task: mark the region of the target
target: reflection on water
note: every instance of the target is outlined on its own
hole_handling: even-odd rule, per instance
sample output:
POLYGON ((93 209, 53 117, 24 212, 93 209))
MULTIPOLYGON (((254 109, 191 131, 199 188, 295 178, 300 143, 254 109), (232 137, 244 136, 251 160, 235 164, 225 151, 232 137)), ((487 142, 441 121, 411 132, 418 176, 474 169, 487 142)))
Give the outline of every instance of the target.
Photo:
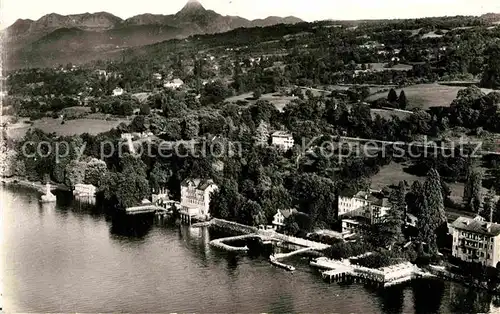
POLYGON ((111 214, 107 209, 73 200, 71 194, 59 193, 56 204, 41 204, 37 201, 40 195, 29 190, 4 188, 1 192, 4 235, 1 252, 3 261, 1 275, 3 280, 5 309, 9 312, 207 312, 228 313, 286 312, 387 313, 496 312, 499 300, 482 291, 475 291, 454 283, 431 280, 419 280, 406 285, 382 289, 371 288, 356 284, 348 285, 329 284, 322 281, 319 272, 309 267, 307 257, 296 256, 287 261, 296 267, 297 271, 290 273, 270 265, 267 259, 268 252, 261 254, 240 254, 224 252, 209 246, 209 240, 226 236, 225 232, 203 228, 192 228, 159 219, 153 215, 129 217, 111 214))
POLYGON ((388 313, 400 313, 403 311, 404 303, 404 296, 405 290, 398 286, 394 286, 386 289, 377 289, 377 295, 381 302, 383 312, 388 313))
POLYGON ((481 291, 473 288, 466 288, 459 285, 454 286, 450 287, 451 311, 455 313, 487 313, 490 309, 490 304, 492 304, 492 296, 481 291))
POLYGON ((110 231, 111 235, 119 237, 124 237, 130 239, 144 239, 148 234, 152 230, 154 222, 154 214, 148 214, 146 215, 131 216, 123 215, 113 215, 111 219, 111 226, 110 231))

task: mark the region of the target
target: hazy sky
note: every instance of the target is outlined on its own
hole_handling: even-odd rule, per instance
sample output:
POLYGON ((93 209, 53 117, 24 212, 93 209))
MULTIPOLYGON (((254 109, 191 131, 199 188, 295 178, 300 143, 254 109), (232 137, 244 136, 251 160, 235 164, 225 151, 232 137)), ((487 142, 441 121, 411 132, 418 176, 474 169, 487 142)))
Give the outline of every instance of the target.
MULTIPOLYGON (((388 18, 406 18, 430 16, 459 15, 478 15, 489 12, 500 13, 500 0, 200 0, 204 7, 225 15, 238 15, 249 19, 262 18, 271 15, 285 16, 293 15, 308 21, 323 19, 353 19, 388 18)), ((76 0, 0 0, 1 10, 1 28, 8 26, 20 18, 27 18, 35 20, 48 13, 70 14, 105 11, 113 14, 122 18, 126 18, 143 13, 170 14, 177 12, 188 0, 76 0)))

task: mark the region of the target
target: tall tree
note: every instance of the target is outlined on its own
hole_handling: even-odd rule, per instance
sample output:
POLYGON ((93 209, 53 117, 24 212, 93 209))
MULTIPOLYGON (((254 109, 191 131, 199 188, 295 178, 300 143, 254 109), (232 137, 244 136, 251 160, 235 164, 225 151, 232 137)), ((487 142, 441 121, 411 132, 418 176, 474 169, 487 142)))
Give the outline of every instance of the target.
POLYGON ((473 165, 469 165, 469 169, 467 171, 466 181, 464 187, 464 194, 463 198, 464 206, 468 209, 474 212, 479 213, 482 201, 482 181, 483 175, 482 171, 473 165))
POLYGON ((388 94, 387 100, 391 103, 394 103, 398 101, 398 97, 397 92, 393 89, 391 88, 388 94))
POLYGON ((383 241, 379 245, 383 247, 388 247, 392 248, 395 244, 402 243, 404 239, 402 229, 405 217, 406 207, 405 194, 406 196, 406 188, 404 183, 402 180, 396 189, 391 192, 389 199, 391 206, 391 208, 382 222, 375 227, 378 232, 373 238, 377 237, 379 241, 383 241))
POLYGON ((496 203, 495 205, 496 193, 494 187, 492 187, 488 192, 486 195, 484 199, 483 208, 480 213, 480 215, 484 218, 489 221, 493 221, 493 216, 495 209, 496 203))
POLYGON ((423 190, 423 185, 417 179, 412 185, 409 192, 407 193, 406 197, 406 201, 408 205, 408 211, 412 214, 416 216, 418 218, 422 215, 422 211, 423 207, 420 201, 422 200, 423 190))
POLYGON ((85 169, 85 177, 84 182, 88 184, 91 184, 97 187, 99 187, 101 183, 102 179, 105 175, 107 171, 107 167, 105 162, 101 160, 94 158, 93 158, 87 163, 87 167, 85 169))
POLYGON ((424 194, 428 201, 429 208, 432 212, 435 226, 439 226, 441 224, 446 222, 446 217, 444 207, 444 202, 442 188, 442 184, 440 176, 436 169, 432 168, 429 172, 427 176, 426 182, 424 184, 424 194))
POLYGON ((166 187, 167 183, 172 175, 172 172, 166 165, 159 162, 156 162, 153 167, 149 176, 149 182, 151 187, 153 191, 158 191, 161 189, 166 187))
POLYGON ((234 181, 230 180, 224 180, 224 182, 220 185, 218 190, 214 192, 210 202, 210 206, 209 211, 212 216, 217 218, 228 219, 234 219, 239 216, 240 212, 245 200, 243 196, 239 194, 237 186, 234 181))
POLYGON ((248 199, 244 204, 241 210, 242 212, 240 216, 240 222, 249 225, 253 226, 257 226, 263 224, 263 225, 267 224, 267 220, 264 214, 260 205, 255 201, 248 199))
POLYGON ((424 195, 420 195, 421 199, 422 215, 419 217, 417 225, 418 233, 418 238, 420 242, 426 243, 429 251, 429 253, 435 253, 437 250, 437 243, 436 230, 434 217, 432 215, 432 211, 424 195))
POLYGON ((428 248, 429 253, 433 254, 437 252, 437 238, 436 231, 446 222, 446 218, 444 208, 444 204, 441 181, 439 174, 433 167, 429 172, 426 182, 424 184, 422 198, 419 202, 422 208, 422 213, 418 220, 419 240, 422 242, 426 243, 428 248))
POLYGON ((407 108, 408 102, 405 93, 403 89, 400 94, 398 99, 399 109, 401 109, 403 110, 407 108))

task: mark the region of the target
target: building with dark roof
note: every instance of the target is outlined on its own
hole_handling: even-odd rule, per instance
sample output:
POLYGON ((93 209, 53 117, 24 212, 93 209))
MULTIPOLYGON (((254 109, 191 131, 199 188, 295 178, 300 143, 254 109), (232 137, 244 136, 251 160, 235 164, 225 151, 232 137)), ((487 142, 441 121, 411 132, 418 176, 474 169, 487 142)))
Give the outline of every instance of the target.
POLYGON ((495 267, 500 260, 500 224, 486 222, 484 218, 477 216, 476 218, 458 217, 450 226, 450 231, 453 237, 452 255, 462 260, 470 262, 478 262, 484 265, 495 267))

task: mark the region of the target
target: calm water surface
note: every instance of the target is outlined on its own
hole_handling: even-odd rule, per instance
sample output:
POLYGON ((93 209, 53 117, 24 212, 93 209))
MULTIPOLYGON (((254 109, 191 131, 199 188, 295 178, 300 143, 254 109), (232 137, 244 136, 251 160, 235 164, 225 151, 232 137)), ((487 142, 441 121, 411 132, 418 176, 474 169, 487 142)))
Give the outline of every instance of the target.
POLYGON ((42 205, 38 203, 39 194, 25 189, 5 187, 0 190, 2 203, 3 227, 1 277, 3 285, 4 310, 11 312, 209 312, 225 313, 230 312, 247 313, 280 312, 393 313, 499 312, 498 301, 488 294, 468 289, 454 283, 426 280, 387 289, 375 289, 356 284, 346 286, 324 283, 318 273, 309 267, 306 260, 298 257, 289 262, 298 268, 293 274, 274 267, 262 257, 252 257, 223 252, 209 246, 209 240, 222 235, 212 230, 172 226, 149 217, 117 222, 97 209, 74 202, 69 197, 58 194, 58 204, 42 205))

